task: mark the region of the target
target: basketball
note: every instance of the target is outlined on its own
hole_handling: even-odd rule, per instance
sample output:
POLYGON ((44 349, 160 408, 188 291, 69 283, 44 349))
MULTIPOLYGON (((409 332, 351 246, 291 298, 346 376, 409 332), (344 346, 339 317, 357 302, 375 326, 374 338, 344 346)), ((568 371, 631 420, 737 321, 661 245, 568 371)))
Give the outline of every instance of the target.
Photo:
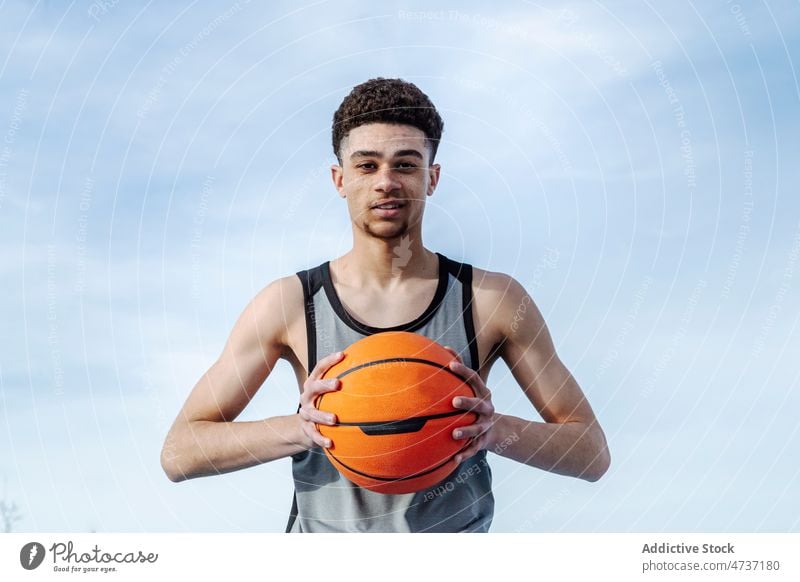
POLYGON ((332 440, 332 446, 323 450, 340 473, 355 484, 375 492, 393 494, 416 492, 431 487, 444 479, 458 467, 453 457, 470 444, 470 439, 456 440, 451 436, 455 428, 473 424, 477 418, 474 413, 454 408, 451 402, 455 396, 475 397, 473 389, 448 367, 454 356, 438 343, 423 336, 407 332, 385 332, 372 335, 356 342, 344 350, 344 358, 326 371, 323 377, 340 379, 341 389, 320 395, 316 401, 317 409, 337 414, 337 425, 317 425, 318 431, 332 440))

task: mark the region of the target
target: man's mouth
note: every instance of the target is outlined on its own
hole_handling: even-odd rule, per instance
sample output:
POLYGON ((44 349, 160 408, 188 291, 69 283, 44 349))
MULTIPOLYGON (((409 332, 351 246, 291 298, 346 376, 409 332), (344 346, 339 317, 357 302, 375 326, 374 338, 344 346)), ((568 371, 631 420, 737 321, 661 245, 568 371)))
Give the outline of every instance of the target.
POLYGON ((405 206, 405 203, 400 201, 388 201, 386 202, 382 202, 372 205, 370 209, 392 210, 401 208, 405 206))

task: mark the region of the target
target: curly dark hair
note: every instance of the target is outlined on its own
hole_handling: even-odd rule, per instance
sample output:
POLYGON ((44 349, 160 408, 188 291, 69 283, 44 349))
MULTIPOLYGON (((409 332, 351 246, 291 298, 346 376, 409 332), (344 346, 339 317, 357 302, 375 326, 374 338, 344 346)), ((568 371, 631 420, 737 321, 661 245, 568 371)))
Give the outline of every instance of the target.
POLYGON ((334 152, 341 165, 340 148, 342 141, 353 128, 369 123, 385 123, 411 125, 424 132, 427 144, 430 149, 430 162, 434 160, 442 133, 444 124, 432 101, 415 85, 400 79, 389 79, 378 77, 367 81, 354 87, 341 104, 334 115, 332 129, 332 143, 334 152))

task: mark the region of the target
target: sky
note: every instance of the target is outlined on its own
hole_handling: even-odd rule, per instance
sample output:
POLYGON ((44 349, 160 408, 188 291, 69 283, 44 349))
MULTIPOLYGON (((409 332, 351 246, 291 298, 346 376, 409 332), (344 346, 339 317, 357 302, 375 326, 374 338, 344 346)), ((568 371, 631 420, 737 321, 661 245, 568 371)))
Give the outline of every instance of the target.
MULTIPOLYGON (((800 532, 800 366, 800 206, 796 137, 800 132, 800 6, 795 2, 509 2, 493 11, 484 2, 220 2, 66 2, 0 1, 0 246, 0 496, 20 509, 14 532, 282 532, 290 508, 292 484, 288 459, 229 474, 172 484, 159 467, 159 452, 168 428, 195 382, 217 357, 233 324, 250 298, 271 281, 346 253, 352 240, 346 208, 329 181, 331 116, 351 87, 372 77, 403 77, 426 91, 444 117, 440 184, 425 208, 425 246, 477 267, 509 273, 526 286, 547 320, 559 354, 578 380, 606 432, 612 456, 611 470, 596 484, 558 476, 491 455, 496 505, 493 532, 800 532)), ((298 386, 285 363, 275 370, 239 419, 252 420, 295 411, 298 386)), ((497 411, 540 420, 505 367, 498 363, 488 381, 497 411)))

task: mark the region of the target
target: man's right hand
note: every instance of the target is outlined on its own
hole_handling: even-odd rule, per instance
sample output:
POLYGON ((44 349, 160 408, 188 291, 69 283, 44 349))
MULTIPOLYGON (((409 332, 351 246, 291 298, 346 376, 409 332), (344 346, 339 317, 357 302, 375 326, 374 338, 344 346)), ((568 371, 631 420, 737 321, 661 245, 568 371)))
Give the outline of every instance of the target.
POLYGON ((325 437, 317 430, 316 425, 321 424, 332 426, 336 424, 337 420, 335 414, 321 411, 316 408, 315 403, 317 397, 324 393, 336 391, 340 388, 341 382, 336 378, 321 379, 322 375, 331 367, 340 361, 344 356, 343 352, 337 352, 327 356, 319 361, 308 377, 304 384, 300 400, 300 408, 299 413, 301 420, 303 432, 308 440, 307 444, 308 448, 318 447, 329 448, 332 444, 329 438, 325 437))

